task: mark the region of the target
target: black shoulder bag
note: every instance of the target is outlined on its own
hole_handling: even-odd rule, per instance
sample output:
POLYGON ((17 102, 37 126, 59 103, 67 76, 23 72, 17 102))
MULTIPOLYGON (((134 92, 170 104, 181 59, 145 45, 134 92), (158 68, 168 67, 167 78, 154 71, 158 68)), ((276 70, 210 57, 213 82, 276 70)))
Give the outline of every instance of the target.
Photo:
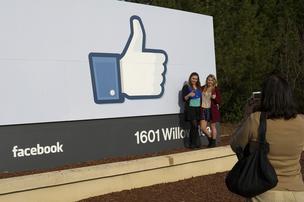
POLYGON ((244 150, 240 147, 238 148, 236 153, 238 158, 238 161, 227 175, 225 180, 227 188, 232 192, 245 197, 250 198, 256 196, 265 192, 275 187, 278 181, 277 176, 274 169, 270 163, 267 157, 269 150, 269 144, 265 141, 266 125, 266 113, 262 112, 260 117, 259 132, 258 142, 249 142, 244 149, 244 150))

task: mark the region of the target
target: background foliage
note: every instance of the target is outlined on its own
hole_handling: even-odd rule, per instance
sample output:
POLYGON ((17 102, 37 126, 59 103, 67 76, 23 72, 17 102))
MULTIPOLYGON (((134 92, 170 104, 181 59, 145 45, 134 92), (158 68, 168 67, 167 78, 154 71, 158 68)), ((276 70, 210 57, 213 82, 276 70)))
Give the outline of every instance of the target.
POLYGON ((209 15, 213 16, 215 40, 217 72, 219 83, 223 98, 223 102, 221 106, 223 121, 237 122, 243 117, 243 108, 252 91, 259 91, 262 82, 267 74, 274 71, 280 71, 287 79, 290 83, 294 91, 298 104, 300 112, 304 112, 304 6, 304 0, 197 0, 129 0, 133 2, 147 4, 209 15))

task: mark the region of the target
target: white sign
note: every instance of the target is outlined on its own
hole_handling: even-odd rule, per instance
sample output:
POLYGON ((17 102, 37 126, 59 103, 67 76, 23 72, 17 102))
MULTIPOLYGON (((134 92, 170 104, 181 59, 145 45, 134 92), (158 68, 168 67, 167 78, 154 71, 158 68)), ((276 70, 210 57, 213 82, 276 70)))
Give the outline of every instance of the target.
POLYGON ((0 12, 0 88, 1 92, 0 111, 0 125, 94 119, 169 114, 180 113, 179 91, 191 72, 199 72, 203 84, 207 74, 216 74, 212 17, 203 15, 163 8, 118 1, 94 0, 64 0, 41 1, 37 0, 9 0, 1 3, 0 12))

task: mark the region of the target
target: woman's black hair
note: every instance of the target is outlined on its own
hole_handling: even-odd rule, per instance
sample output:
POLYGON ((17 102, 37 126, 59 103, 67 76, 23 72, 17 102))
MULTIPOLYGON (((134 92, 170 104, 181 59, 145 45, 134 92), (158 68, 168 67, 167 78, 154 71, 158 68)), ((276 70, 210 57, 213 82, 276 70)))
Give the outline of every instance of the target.
POLYGON ((275 74, 273 74, 266 79, 263 84, 262 89, 261 106, 261 110, 267 112, 268 118, 275 119, 283 118, 286 119, 290 119, 296 117, 297 113, 297 109, 293 96, 292 91, 288 83, 284 78, 279 75, 275 74))

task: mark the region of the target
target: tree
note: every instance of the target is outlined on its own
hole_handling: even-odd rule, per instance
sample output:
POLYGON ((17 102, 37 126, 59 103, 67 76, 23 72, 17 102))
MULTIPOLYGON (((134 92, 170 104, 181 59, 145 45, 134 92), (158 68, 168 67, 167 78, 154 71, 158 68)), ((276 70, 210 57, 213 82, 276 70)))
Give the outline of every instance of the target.
POLYGON ((243 108, 252 91, 258 91, 265 76, 276 70, 282 72, 291 85, 293 89, 299 105, 299 111, 304 112, 304 11, 304 1, 290 0, 219 0, 215 1, 205 0, 136 0, 135 2, 177 9, 209 15, 213 16, 214 20, 215 45, 217 69, 217 74, 223 97, 223 103, 221 110, 224 121, 239 121, 243 115, 243 108))

